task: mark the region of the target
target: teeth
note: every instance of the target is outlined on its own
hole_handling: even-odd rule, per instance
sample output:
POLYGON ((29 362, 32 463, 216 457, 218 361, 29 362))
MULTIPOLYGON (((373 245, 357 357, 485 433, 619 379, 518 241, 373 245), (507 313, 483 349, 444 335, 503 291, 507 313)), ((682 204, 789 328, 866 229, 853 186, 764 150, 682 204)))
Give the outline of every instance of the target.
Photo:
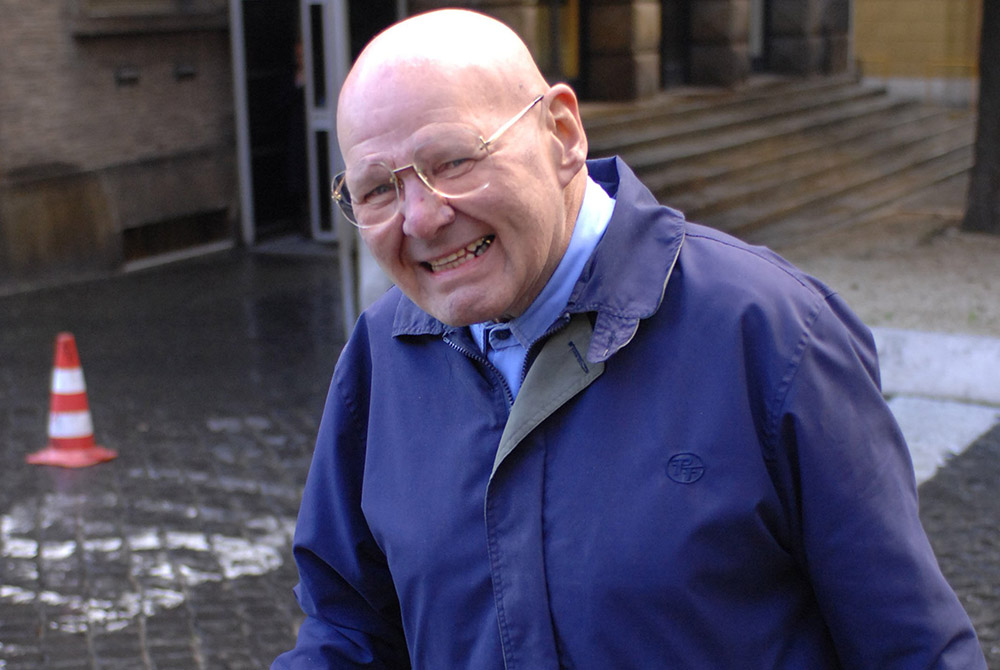
POLYGON ((480 239, 453 253, 446 256, 427 263, 426 264, 432 272, 436 272, 453 269, 482 254, 490 245, 496 236, 488 235, 480 239))

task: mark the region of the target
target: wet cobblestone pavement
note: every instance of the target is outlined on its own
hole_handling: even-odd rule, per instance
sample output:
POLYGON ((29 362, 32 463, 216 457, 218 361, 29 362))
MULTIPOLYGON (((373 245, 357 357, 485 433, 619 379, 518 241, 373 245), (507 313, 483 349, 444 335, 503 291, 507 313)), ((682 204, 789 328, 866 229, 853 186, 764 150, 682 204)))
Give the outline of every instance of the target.
POLYGON ((290 555, 290 538, 329 377, 343 341, 336 266, 331 259, 271 257, 238 252, 117 278, 0 299, 0 465, 3 469, 0 514, 0 670, 265 668, 277 653, 291 646, 299 616, 291 589, 297 579, 290 555), (119 451, 116 461, 76 471, 24 465, 24 455, 45 446, 52 350, 56 333, 65 329, 76 334, 98 443, 119 451))
MULTIPOLYGON (((266 668, 274 656, 292 644, 299 614, 291 589, 297 579, 290 553, 290 537, 329 378, 343 341, 337 267, 334 257, 269 255, 236 251, 115 278, 0 298, 0 666, 0 670, 213 670, 266 668), (54 338, 59 331, 72 331, 77 339, 98 443, 119 451, 117 460, 78 471, 25 465, 24 456, 45 446, 54 338)), ((1000 669, 1000 498, 995 492, 1000 476, 1000 428, 995 428, 921 487, 923 516, 944 569, 974 619, 992 668, 1000 669)))

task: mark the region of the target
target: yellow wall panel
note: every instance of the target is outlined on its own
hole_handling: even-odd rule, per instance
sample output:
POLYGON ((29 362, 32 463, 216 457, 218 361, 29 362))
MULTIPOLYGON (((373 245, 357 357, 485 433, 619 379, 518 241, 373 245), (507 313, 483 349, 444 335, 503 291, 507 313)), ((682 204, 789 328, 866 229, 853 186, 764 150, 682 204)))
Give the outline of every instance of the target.
POLYGON ((981 16, 981 0, 855 0, 854 13, 854 33, 856 57, 864 75, 877 77, 966 78, 975 76, 977 68, 978 44, 981 16))

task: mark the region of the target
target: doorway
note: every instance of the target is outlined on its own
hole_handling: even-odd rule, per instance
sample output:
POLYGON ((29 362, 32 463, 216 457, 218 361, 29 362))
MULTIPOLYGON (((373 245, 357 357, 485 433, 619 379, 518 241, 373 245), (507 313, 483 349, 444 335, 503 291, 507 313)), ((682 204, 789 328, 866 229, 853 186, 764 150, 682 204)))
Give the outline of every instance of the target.
POLYGON ((308 200, 304 89, 298 4, 263 0, 242 0, 244 62, 249 169, 252 189, 253 241, 259 241, 283 235, 308 233, 308 200))
POLYGON ((240 198, 241 240, 248 245, 277 236, 296 235, 328 242, 337 239, 337 227, 329 193, 329 179, 340 164, 335 138, 335 97, 352 59, 375 33, 388 26, 406 9, 404 0, 229 0, 240 198))

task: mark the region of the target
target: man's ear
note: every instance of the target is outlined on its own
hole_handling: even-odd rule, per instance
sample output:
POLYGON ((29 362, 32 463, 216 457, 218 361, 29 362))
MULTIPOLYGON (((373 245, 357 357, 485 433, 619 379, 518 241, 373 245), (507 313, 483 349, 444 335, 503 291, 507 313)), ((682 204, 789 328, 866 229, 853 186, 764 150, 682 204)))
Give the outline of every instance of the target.
POLYGON ((562 185, 566 186, 585 165, 588 151, 588 145, 579 110, 578 100, 572 88, 565 84, 559 83, 551 87, 545 96, 548 104, 550 130, 555 141, 553 147, 555 154, 557 169, 562 185))

